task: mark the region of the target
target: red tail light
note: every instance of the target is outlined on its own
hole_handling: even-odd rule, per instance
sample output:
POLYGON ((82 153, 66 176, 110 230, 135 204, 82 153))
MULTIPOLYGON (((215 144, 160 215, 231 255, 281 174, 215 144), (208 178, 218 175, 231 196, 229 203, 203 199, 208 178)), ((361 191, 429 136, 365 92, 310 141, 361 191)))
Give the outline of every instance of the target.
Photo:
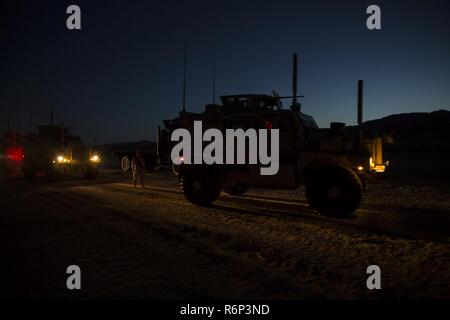
POLYGON ((24 157, 24 153, 22 148, 20 147, 15 147, 17 148, 12 147, 6 149, 6 154, 8 158, 14 161, 22 161, 24 157))

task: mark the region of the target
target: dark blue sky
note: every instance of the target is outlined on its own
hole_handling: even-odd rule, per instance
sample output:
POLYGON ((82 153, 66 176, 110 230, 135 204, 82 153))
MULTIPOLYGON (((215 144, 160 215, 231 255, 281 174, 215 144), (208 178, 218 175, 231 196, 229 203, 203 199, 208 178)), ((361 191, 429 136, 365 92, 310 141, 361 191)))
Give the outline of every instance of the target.
POLYGON ((358 1, 354 0, 328 1, 321 0, 303 1, 264 0, 260 1, 150 1, 22 1, 4 0, 1 6, 0 39, 1 43, 0 104, 1 111, 0 130, 6 130, 8 119, 13 127, 22 131, 28 130, 31 117, 33 125, 49 122, 50 107, 55 107, 56 119, 69 125, 90 144, 95 136, 99 142, 155 139, 157 126, 162 119, 176 117, 181 105, 183 53, 183 39, 186 34, 188 45, 188 72, 187 105, 189 111, 201 111, 206 103, 211 103, 212 47, 216 53, 216 95, 238 93, 270 93, 274 89, 285 95, 291 94, 291 54, 298 51, 300 58, 300 93, 305 95, 302 102, 304 112, 313 116, 320 126, 328 126, 330 121, 341 121, 353 125, 356 121, 356 80, 365 79, 365 121, 396 113, 450 109, 450 11, 447 1, 358 1), (382 31, 369 31, 366 27, 366 7, 371 4, 380 5, 382 12, 382 31), (66 30, 66 7, 71 4, 80 5, 82 13, 82 31, 66 30))

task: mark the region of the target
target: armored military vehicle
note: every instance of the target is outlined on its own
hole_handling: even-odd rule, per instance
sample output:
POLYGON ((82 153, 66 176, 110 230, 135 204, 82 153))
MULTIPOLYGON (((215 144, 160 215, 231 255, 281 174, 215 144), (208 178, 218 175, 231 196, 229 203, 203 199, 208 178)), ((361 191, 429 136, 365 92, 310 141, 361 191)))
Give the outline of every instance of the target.
POLYGON ((68 127, 61 125, 45 125, 38 127, 38 132, 29 134, 26 138, 24 144, 24 157, 22 167, 22 171, 25 177, 31 179, 35 177, 38 172, 44 172, 46 176, 49 180, 54 180, 63 175, 73 175, 79 173, 83 174, 85 179, 96 179, 100 162, 100 155, 82 142, 79 136, 73 135, 68 127))
MULTIPOLYGON (((200 113, 181 112, 178 118, 171 120, 171 129, 184 128, 192 132, 194 121, 201 120, 204 127, 220 129, 223 133, 228 128, 257 129, 279 129, 279 170, 277 174, 269 176, 260 175, 260 165, 202 165, 182 163, 179 169, 179 179, 182 192, 189 201, 197 205, 208 206, 218 198, 222 190, 232 195, 243 195, 249 187, 258 187, 284 189, 297 189, 300 185, 304 185, 307 200, 312 208, 323 215, 341 217, 349 215, 355 211, 359 205, 367 176, 376 173, 383 172, 387 164, 382 158, 383 136, 371 137, 364 135, 362 128, 362 81, 358 81, 358 127, 347 127, 342 123, 332 123, 329 129, 319 129, 313 118, 303 113, 297 95, 297 55, 294 55, 293 70, 293 95, 288 97, 281 97, 276 94, 271 95, 257 94, 229 95, 221 97, 222 105, 214 104, 207 105, 204 112, 200 113), (284 109, 281 102, 285 98, 293 99, 290 108, 284 109)), ((384 136, 385 142, 390 138, 384 136)))
POLYGON ((7 131, 3 137, 0 137, 0 176, 6 176, 20 168, 22 164, 23 158, 23 148, 22 146, 23 136, 16 132, 7 131))

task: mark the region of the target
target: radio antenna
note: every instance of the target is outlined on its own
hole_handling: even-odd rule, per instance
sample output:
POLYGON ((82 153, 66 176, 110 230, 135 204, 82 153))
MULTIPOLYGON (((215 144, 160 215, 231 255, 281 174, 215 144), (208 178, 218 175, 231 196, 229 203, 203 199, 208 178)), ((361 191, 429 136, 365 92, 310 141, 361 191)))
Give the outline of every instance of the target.
POLYGON ((215 104, 215 96, 216 98, 215 87, 216 83, 215 82, 215 49, 213 46, 212 53, 212 103, 215 104))
POLYGON ((186 36, 184 40, 183 57, 183 95, 182 100, 183 98, 182 105, 182 112, 185 112, 186 110, 186 81, 187 55, 186 50, 187 52, 186 36))
POLYGON ((298 87, 298 54, 297 53, 293 54, 292 75, 292 104, 291 109, 296 110, 301 113, 301 105, 298 101, 297 97, 302 97, 304 96, 299 96, 297 95, 298 87))

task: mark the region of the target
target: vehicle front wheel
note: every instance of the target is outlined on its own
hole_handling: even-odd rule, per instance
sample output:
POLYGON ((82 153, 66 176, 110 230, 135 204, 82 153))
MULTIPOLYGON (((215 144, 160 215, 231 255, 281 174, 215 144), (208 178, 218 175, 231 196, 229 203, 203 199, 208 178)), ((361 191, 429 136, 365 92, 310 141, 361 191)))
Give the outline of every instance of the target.
POLYGON ((188 166, 179 171, 179 178, 181 190, 187 200, 194 204, 201 206, 208 206, 212 203, 219 197, 221 190, 221 181, 219 173, 212 167, 202 167, 188 166))
POLYGON ((361 201, 362 191, 362 183, 356 173, 349 169, 342 167, 326 167, 315 170, 307 175, 305 183, 306 196, 310 206, 321 214, 332 217, 346 217, 353 213, 358 207, 361 201))

